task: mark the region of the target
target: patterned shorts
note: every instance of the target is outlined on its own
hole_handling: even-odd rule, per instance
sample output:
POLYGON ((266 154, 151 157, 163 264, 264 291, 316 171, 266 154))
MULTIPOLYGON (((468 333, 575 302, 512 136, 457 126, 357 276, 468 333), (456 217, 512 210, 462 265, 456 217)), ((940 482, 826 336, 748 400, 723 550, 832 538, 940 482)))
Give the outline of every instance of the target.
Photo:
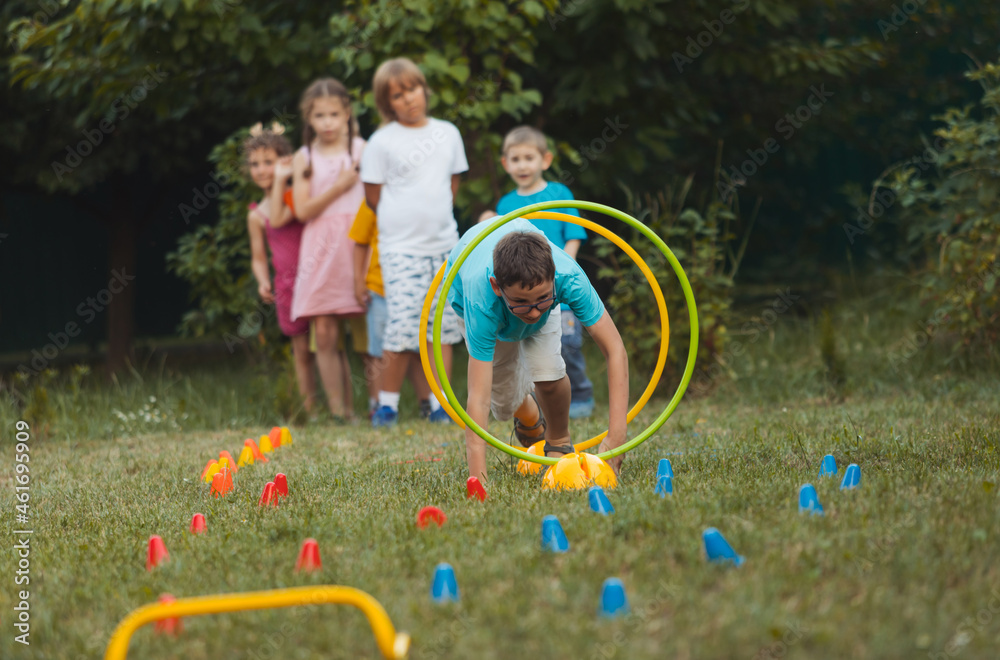
MULTIPOLYGON (((440 267, 447 259, 448 253, 430 257, 422 257, 389 253, 380 255, 388 314, 388 319, 382 345, 383 350, 394 352, 419 351, 419 320, 424 301, 431 282, 440 267)), ((448 306, 443 315, 441 338, 442 344, 458 344, 462 339, 458 326, 458 315, 448 306)), ((428 342, 432 339, 433 320, 437 305, 436 299, 431 308, 426 338, 428 342)))

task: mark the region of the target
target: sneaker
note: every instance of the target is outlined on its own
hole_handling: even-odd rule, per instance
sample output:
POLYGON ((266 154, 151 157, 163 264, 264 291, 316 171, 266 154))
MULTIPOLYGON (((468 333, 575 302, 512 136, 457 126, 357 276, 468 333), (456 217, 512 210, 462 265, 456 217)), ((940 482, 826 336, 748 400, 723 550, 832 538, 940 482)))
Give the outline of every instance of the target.
POLYGON ((444 408, 439 408, 430 413, 427 419, 432 423, 441 423, 448 424, 453 421, 444 408))
POLYGON ((422 419, 429 419, 431 415, 432 411, 429 399, 423 399, 419 401, 419 414, 422 419))
POLYGON ((377 409, 372 417, 372 427, 388 427, 396 425, 398 413, 388 406, 382 406, 377 409))
POLYGON ((582 418, 586 418, 592 415, 594 407, 594 401, 592 398, 584 401, 572 401, 569 408, 569 418, 575 419, 582 418))

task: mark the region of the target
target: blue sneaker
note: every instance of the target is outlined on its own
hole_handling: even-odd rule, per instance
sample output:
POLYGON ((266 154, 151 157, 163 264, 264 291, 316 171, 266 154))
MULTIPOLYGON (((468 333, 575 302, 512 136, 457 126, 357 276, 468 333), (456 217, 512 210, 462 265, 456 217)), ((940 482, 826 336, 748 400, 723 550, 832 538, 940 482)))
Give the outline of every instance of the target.
POLYGON ((584 401, 577 401, 571 402, 569 409, 569 418, 575 419, 582 418, 586 418, 592 415, 594 407, 594 401, 592 398, 584 401))
POLYGON ((431 423, 448 424, 453 421, 444 408, 439 408, 429 413, 428 419, 431 423))
POLYGON ((388 427, 396 425, 398 413, 388 406, 380 406, 374 413, 372 417, 372 427, 388 427))

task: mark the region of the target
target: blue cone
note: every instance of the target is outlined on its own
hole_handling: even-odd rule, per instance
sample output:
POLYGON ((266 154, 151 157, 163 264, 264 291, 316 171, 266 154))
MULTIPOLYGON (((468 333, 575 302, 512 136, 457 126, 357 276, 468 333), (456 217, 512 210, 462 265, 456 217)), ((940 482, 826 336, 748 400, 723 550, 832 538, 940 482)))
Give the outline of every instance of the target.
POLYGON ((626 615, 629 611, 629 606, 623 583, 619 578, 609 578, 604 581, 601 594, 599 612, 601 616, 612 618, 626 615))
POLYGON ((431 598, 434 603, 441 604, 459 601, 459 591, 454 571, 451 565, 447 563, 441 563, 436 567, 431 588, 431 598))
POLYGON ((837 474, 838 470, 835 458, 831 453, 823 457, 819 473, 819 477, 835 476, 837 474))
POLYGON ((664 475, 659 477, 656 485, 655 492, 664 498, 673 493, 672 480, 670 476, 664 475))
POLYGON ((840 486, 840 490, 848 489, 852 489, 860 486, 861 482, 861 475, 859 466, 856 464, 850 464, 846 469, 844 477, 840 486))
POLYGON ((543 550, 559 553, 564 553, 569 551, 569 544, 563 529, 557 517, 553 515, 548 515, 543 518, 542 524, 541 541, 543 550))
POLYGON ((799 499, 799 513, 808 512, 814 515, 824 515, 823 509, 818 499, 817 493, 814 487, 810 484, 805 484, 800 488, 799 499))
POLYGON ((590 508, 595 512, 605 515, 613 514, 615 510, 606 494, 600 486, 593 486, 588 491, 590 508))
POLYGON ((740 566, 744 561, 744 557, 737 555, 730 545, 722 535, 716 528, 707 528, 703 533, 703 539, 708 560, 712 562, 725 563, 731 562, 736 566, 740 566))
POLYGON ((656 478, 658 483, 660 478, 664 476, 668 476, 672 479, 674 475, 673 474, 672 467, 669 459, 663 458, 659 461, 656 478))

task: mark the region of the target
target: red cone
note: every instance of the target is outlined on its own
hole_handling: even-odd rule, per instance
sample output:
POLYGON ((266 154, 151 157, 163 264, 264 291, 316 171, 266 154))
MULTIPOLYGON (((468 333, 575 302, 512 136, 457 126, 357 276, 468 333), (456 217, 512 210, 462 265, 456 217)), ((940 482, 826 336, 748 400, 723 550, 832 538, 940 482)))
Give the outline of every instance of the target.
POLYGON ((322 566, 318 545, 315 539, 309 538, 304 541, 297 560, 295 570, 297 572, 301 571, 310 572, 321 570, 322 566))
POLYGON ((169 554, 161 537, 157 535, 152 535, 149 540, 146 567, 146 571, 151 571, 165 561, 169 560, 169 554))
POLYGON ((487 493, 477 477, 469 477, 467 481, 467 498, 475 497, 480 501, 485 501, 487 498, 487 493))
POLYGON ((433 506, 425 506, 417 513, 417 526, 422 529, 427 527, 431 522, 435 523, 440 527, 446 522, 447 518, 443 511, 437 507, 433 506))
POLYGON ((274 479, 275 487, 279 495, 284 496, 288 496, 288 488, 286 475, 282 473, 277 473, 274 479))
POLYGON ((206 521, 204 515, 200 513, 195 513, 192 518, 189 529, 192 534, 206 533, 206 521))
MULTIPOLYGON (((158 619, 154 624, 154 632, 157 634, 166 634, 177 637, 182 631, 182 624, 180 618, 158 619)), ((158 600, 162 604, 168 604, 177 601, 171 594, 162 594, 158 600)))
POLYGON ((272 446, 275 450, 281 446, 281 427, 274 427, 269 431, 269 436, 272 446))
POLYGON ((268 506, 266 505, 278 506, 279 498, 274 482, 268 482, 265 486, 258 503, 259 506, 268 506))

